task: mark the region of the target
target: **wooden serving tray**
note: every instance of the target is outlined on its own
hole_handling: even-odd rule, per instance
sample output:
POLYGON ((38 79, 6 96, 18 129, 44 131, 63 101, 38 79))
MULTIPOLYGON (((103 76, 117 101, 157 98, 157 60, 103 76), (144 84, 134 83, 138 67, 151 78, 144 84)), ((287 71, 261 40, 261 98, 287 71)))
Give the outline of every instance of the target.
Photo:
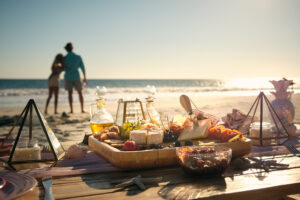
POLYGON ((122 151, 96 139, 90 135, 88 144, 91 149, 102 156, 109 161, 114 165, 120 168, 127 169, 138 169, 158 167, 169 166, 176 165, 176 148, 162 149, 156 149, 137 151, 122 151))
MULTIPOLYGON (((139 169, 159 167, 172 166, 177 164, 176 157, 176 148, 158 149, 153 149, 138 151, 122 151, 96 139, 90 135, 88 144, 91 150, 99 154, 110 162, 115 166, 124 169, 139 169)), ((244 142, 221 143, 217 143, 214 145, 222 145, 230 147, 232 150, 233 157, 241 157, 250 153, 251 149, 251 141, 252 140, 248 139, 244 142)))

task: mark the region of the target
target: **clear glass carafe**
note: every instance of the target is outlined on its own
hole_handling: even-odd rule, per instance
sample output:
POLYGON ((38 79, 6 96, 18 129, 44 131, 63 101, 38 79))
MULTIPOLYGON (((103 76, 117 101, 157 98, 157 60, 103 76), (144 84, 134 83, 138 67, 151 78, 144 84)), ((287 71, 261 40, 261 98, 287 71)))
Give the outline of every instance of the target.
POLYGON ((156 124, 160 126, 161 124, 161 120, 160 115, 156 109, 155 108, 153 104, 154 100, 155 99, 151 97, 147 97, 149 98, 146 98, 147 104, 146 102, 146 107, 150 122, 156 124))
POLYGON ((161 124, 161 120, 160 115, 157 111, 154 106, 154 101, 155 97, 154 97, 156 93, 156 89, 155 86, 151 86, 147 85, 145 89, 144 89, 147 94, 148 92, 148 97, 146 99, 146 107, 149 119, 150 122, 156 124, 160 126, 161 124))
POLYGON ((101 87, 97 86, 96 93, 97 97, 96 104, 92 104, 90 108, 90 114, 91 118, 90 123, 91 129, 93 133, 96 133, 100 131, 113 125, 114 121, 112 115, 108 112, 106 111, 105 106, 105 101, 104 97, 106 94, 107 90, 105 87, 101 87))

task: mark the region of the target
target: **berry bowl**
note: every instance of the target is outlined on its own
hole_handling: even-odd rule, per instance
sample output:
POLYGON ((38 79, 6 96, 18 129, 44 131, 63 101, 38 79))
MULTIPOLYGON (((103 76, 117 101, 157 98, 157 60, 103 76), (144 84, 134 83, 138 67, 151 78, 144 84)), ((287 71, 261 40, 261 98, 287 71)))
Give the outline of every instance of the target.
POLYGON ((229 165, 231 160, 232 155, 232 151, 229 147, 214 145, 209 145, 205 146, 190 146, 180 147, 176 148, 176 154, 177 160, 183 170, 190 174, 197 174, 202 176, 221 175, 224 171, 229 165))

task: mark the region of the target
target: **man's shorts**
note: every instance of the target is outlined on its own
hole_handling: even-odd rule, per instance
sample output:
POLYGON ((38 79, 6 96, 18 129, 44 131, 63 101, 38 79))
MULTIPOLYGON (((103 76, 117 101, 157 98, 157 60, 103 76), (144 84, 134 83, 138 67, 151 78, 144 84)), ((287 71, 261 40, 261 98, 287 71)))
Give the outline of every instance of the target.
POLYGON ((81 91, 82 89, 82 84, 80 80, 70 81, 65 80, 64 83, 64 88, 69 91, 69 90, 73 90, 74 87, 77 91, 81 91))

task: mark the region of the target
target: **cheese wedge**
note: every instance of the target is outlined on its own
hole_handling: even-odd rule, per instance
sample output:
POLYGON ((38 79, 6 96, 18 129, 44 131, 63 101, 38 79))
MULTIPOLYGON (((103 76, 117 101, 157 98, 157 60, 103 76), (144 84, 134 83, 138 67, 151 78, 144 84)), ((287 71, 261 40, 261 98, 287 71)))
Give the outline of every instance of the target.
POLYGON ((136 142, 136 144, 142 145, 146 144, 147 138, 147 130, 143 129, 137 129, 139 130, 134 130, 130 131, 129 138, 130 139, 136 142))
POLYGON ((211 120, 209 119, 203 119, 205 120, 200 120, 196 123, 198 123, 198 126, 194 126, 194 130, 192 131, 183 131, 180 135, 178 139, 180 141, 190 140, 194 139, 205 138, 208 136, 208 130, 211 125, 211 120))
POLYGON ((159 130, 155 130, 153 131, 149 131, 147 137, 147 143, 148 145, 153 144, 161 144, 163 141, 163 131, 159 130))

